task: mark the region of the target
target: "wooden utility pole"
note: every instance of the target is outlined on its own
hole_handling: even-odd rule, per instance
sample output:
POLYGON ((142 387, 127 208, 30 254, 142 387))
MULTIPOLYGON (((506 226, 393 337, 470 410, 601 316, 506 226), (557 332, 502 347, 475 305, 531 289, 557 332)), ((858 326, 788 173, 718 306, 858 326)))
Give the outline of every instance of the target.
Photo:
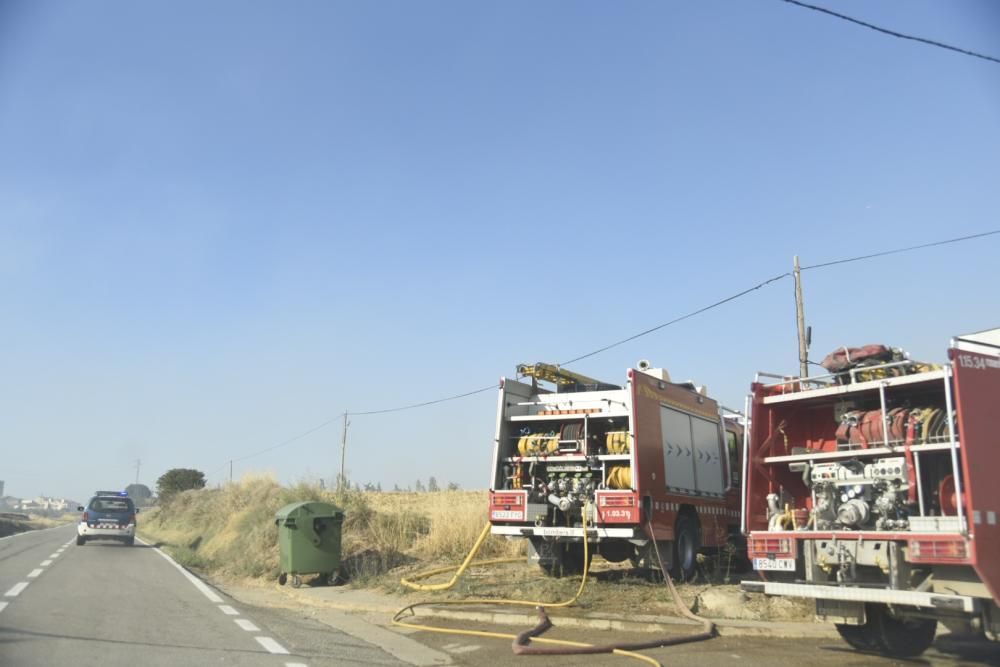
POLYGON ((141 460, 137 458, 136 463, 136 471, 135 484, 138 485, 139 481, 139 473, 141 464, 141 460))
POLYGON ((345 471, 347 437, 347 431, 349 426, 348 413, 346 410, 343 416, 343 421, 341 445, 342 449, 340 472, 337 487, 338 491, 345 491, 346 482, 345 471))
POLYGON ((230 460, 229 471, 229 480, 231 484, 233 481, 233 460, 230 460))
POLYGON ((804 378, 808 376, 808 344, 805 323, 800 264, 797 254, 794 258, 794 266, 793 271, 795 290, 796 313, 798 337, 799 358, 800 370, 800 377, 804 378))

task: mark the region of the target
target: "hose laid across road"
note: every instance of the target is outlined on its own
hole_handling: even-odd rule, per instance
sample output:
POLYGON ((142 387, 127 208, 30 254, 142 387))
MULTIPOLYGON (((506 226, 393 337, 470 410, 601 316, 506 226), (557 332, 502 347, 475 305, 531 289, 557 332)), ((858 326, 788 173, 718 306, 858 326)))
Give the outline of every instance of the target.
MULTIPOLYGON (((684 604, 665 567, 655 541, 654 546, 659 566, 678 612, 689 619, 702 623, 702 630, 697 633, 675 637, 665 637, 647 642, 600 645, 541 637, 552 626, 544 607, 568 607, 575 603, 585 588, 589 571, 589 548, 586 519, 590 507, 585 505, 582 525, 584 554, 582 578, 576 593, 569 599, 556 603, 503 599, 473 599, 417 602, 406 606, 397 611, 392 620, 393 624, 411 629, 448 634, 512 640, 512 650, 517 655, 563 655, 612 654, 630 658, 660 667, 661 663, 636 651, 707 640, 716 636, 716 628, 712 621, 697 616, 684 604), (416 607, 434 605, 472 605, 531 606, 537 608, 540 621, 536 627, 518 634, 501 633, 464 629, 449 629, 401 621, 402 617, 408 613, 414 616, 416 607), (549 646, 535 646, 531 644, 545 644, 549 646)), ((401 584, 415 590, 432 591, 451 589, 470 565, 483 566, 518 561, 522 558, 509 558, 480 561, 473 563, 473 559, 489 534, 491 525, 487 522, 479 537, 461 565, 430 570, 416 575, 409 579, 401 578, 401 584), (419 584, 414 582, 454 570, 451 581, 438 584, 419 584)), ((649 535, 653 535, 651 523, 648 523, 649 535)))

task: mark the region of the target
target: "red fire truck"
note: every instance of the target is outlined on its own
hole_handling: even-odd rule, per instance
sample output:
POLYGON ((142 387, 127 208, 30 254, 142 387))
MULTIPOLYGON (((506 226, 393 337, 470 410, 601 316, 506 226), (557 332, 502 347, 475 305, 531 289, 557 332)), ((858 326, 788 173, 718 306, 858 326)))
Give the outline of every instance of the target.
POLYGON ((519 365, 519 379, 501 379, 489 499, 492 534, 530 540, 530 558, 553 576, 577 572, 583 568, 583 539, 590 543, 589 551, 615 563, 630 559, 639 567, 658 568, 654 546, 656 540, 661 557, 682 577, 691 577, 696 571, 698 550, 717 548, 739 538, 739 490, 741 423, 692 383, 672 383, 667 373, 643 361, 628 371, 625 387, 608 384, 547 364, 519 365))
POLYGON ((743 518, 749 555, 761 581, 743 581, 744 591, 815 599, 817 617, 834 622, 843 639, 855 648, 900 657, 919 655, 933 642, 938 622, 982 633, 995 640, 1000 634, 1000 484, 997 480, 1000 458, 1000 329, 953 338, 945 365, 916 363, 897 350, 878 362, 851 363, 852 349, 842 351, 836 373, 807 379, 760 374, 752 387, 750 427, 747 431, 743 518))

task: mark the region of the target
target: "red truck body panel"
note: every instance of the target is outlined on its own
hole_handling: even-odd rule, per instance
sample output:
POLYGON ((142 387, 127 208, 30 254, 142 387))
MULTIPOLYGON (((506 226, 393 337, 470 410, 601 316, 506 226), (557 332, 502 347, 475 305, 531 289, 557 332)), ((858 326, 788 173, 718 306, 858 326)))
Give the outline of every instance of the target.
POLYGON ((968 510, 972 549, 970 555, 976 571, 988 587, 995 601, 1000 604, 1000 481, 998 474, 1000 470, 1000 362, 997 357, 975 352, 951 349, 949 353, 955 377, 955 392, 960 440, 963 444, 962 470, 965 482, 963 490, 964 505, 968 510))

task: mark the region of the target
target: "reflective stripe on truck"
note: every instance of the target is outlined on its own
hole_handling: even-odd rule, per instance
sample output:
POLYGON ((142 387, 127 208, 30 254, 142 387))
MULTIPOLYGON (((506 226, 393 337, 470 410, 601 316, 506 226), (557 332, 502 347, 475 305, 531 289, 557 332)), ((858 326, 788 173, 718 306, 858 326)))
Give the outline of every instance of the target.
POLYGON ((980 600, 974 597, 928 592, 909 591, 873 588, 865 588, 771 582, 745 581, 740 583, 742 590, 776 596, 790 596, 816 599, 896 604, 937 609, 977 613, 980 608, 980 600))

